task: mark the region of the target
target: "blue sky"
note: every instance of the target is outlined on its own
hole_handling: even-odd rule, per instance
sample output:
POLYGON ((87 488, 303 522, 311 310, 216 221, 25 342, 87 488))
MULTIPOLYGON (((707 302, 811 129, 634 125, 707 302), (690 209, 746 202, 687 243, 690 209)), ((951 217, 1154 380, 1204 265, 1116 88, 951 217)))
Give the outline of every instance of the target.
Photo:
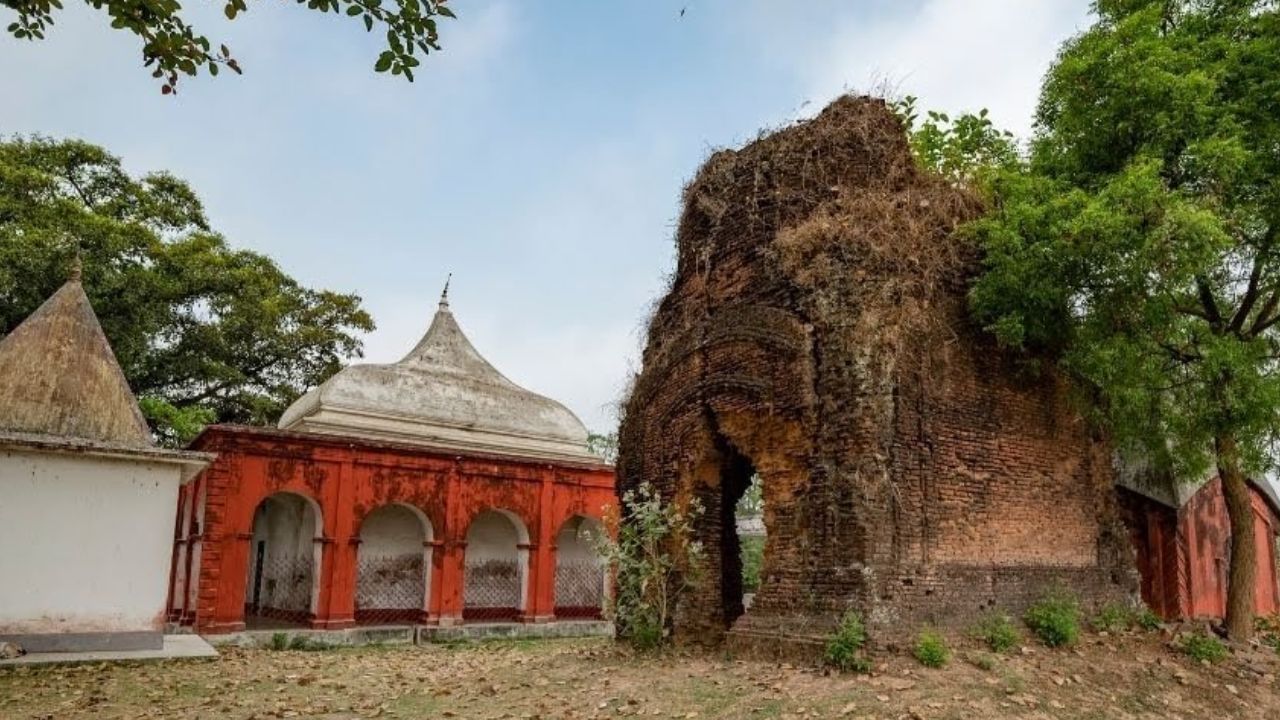
POLYGON ((614 427, 614 403, 639 359, 642 321, 672 265, 674 224, 681 188, 712 149, 740 144, 761 130, 811 114, 840 92, 887 86, 919 96, 924 106, 952 111, 989 107, 997 123, 1026 135, 1040 79, 1060 43, 1088 23, 1086 0, 807 0, 801 4, 747 0, 453 0, 459 18, 442 26, 444 51, 425 60, 414 84, 371 72, 379 44, 355 20, 306 10, 289 2, 258 3, 233 23, 221 19, 219 2, 191 3, 200 30, 230 45, 246 73, 184 81, 177 98, 161 97, 157 83, 141 70, 136 42, 84 5, 71 2, 46 42, 31 45, 0 37, 0 134, 31 133, 82 138, 108 147, 134 172, 166 169, 190 181, 204 199, 212 222, 233 244, 267 253, 304 283, 361 294, 379 327, 365 339, 367 359, 397 360, 425 331, 447 272, 453 272, 453 312, 480 351, 514 381, 565 402, 595 430, 614 427))

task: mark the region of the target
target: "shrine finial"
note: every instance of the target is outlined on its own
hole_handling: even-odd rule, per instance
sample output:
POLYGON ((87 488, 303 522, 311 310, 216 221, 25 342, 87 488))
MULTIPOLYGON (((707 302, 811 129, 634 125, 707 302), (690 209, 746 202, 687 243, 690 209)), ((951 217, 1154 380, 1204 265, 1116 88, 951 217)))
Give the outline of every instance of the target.
POLYGON ((446 280, 442 293, 440 301, 440 307, 446 309, 449 307, 448 298, 448 293, 452 275, 452 273, 449 273, 446 280))
POLYGON ((83 264, 81 251, 77 248, 72 260, 69 271, 68 281, 73 282, 81 282, 83 271, 83 264))

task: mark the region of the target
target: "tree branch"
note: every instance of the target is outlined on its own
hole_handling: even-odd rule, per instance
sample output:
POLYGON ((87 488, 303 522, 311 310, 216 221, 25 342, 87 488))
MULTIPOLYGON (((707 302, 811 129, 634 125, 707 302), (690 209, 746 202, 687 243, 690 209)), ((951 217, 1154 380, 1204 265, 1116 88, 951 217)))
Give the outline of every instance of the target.
POLYGON ((1239 307, 1230 322, 1229 327, 1230 332, 1239 333, 1259 297, 1259 286, 1261 279, 1264 262, 1267 254, 1267 248, 1259 248, 1253 262, 1247 287, 1239 307))
POLYGON ((1277 306, 1280 305, 1280 286, 1272 291, 1262 308, 1257 315, 1247 334, 1250 337, 1256 337, 1264 330, 1276 322, 1276 318, 1280 316, 1276 315, 1277 306))
POLYGON ((1216 331, 1220 330, 1222 325, 1222 316, 1207 279, 1203 276, 1197 276, 1196 281, 1199 299, 1204 309, 1207 319, 1216 331))

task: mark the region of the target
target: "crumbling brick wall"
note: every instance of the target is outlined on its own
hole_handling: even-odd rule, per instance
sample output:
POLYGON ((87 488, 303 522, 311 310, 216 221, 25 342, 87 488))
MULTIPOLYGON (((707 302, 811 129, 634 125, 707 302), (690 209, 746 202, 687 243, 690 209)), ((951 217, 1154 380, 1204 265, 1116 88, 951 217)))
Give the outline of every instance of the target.
POLYGON ((1131 554, 1116 510, 1108 453, 1074 412, 1059 378, 1025 373, 967 322, 964 293, 975 267, 975 252, 953 229, 981 209, 974 197, 916 169, 898 121, 880 100, 842 98, 813 119, 763 137, 740 150, 714 153, 687 189, 677 235, 677 272, 650 325, 643 369, 624 408, 618 467, 621 491, 648 480, 667 498, 683 504, 696 496, 705 508, 696 528, 705 549, 705 573, 675 615, 678 636, 716 642, 731 626, 737 634, 810 635, 825 632, 845 609, 857 608, 881 634, 915 630, 920 623, 961 623, 995 606, 1018 611, 1051 584, 1068 584, 1090 602, 1124 599, 1135 588, 1131 554), (732 509, 753 470, 762 477, 767 535, 761 588, 749 613, 743 614, 732 509))

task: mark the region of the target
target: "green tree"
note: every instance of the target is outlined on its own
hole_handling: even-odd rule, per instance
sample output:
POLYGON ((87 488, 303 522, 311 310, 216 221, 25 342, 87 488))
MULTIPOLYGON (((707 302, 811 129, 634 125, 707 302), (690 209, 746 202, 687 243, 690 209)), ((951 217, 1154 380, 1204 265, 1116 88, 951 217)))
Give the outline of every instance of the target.
POLYGON ((1247 639, 1253 632, 1253 592, 1256 564, 1247 476, 1272 464, 1268 451, 1278 429, 1280 324, 1280 111, 1280 14, 1275 3, 1238 0, 1097 0, 1095 25, 1065 45, 1046 79, 1037 112, 1036 131, 1025 167, 995 173, 988 186, 991 212, 969 228, 985 251, 985 270, 970 294, 977 317, 1005 344, 1043 353, 1075 375, 1094 396, 1093 408, 1123 451, 1137 454, 1183 478, 1201 478, 1212 469, 1221 479, 1233 533, 1226 626, 1233 639, 1247 639))
POLYGON ((125 373, 157 435, 170 445, 186 441, 208 421, 270 423, 305 389, 324 380, 362 350, 357 333, 374 328, 356 296, 304 288, 262 254, 229 248, 224 238, 211 230, 198 198, 186 183, 164 172, 132 178, 113 155, 88 143, 34 138, 0 142, 0 337, 9 332, 64 282, 77 248, 83 255, 85 287, 125 373))
POLYGON ((953 183, 974 184, 994 170, 1015 168, 1020 160, 1017 144, 1012 134, 996 127, 990 119, 987 108, 975 113, 963 113, 953 119, 947 114, 939 111, 928 111, 920 119, 916 96, 908 96, 893 103, 891 107, 900 119, 908 136, 913 155, 921 166, 948 179, 953 183))
MULTIPOLYGON (((93 9, 105 12, 112 28, 132 33, 141 41, 143 65, 161 82, 164 94, 175 93, 180 75, 193 76, 204 70, 215 77, 223 66, 239 74, 242 70, 225 43, 215 47, 208 37, 198 33, 181 14, 182 8, 178 0, 85 0, 93 9)), ((343 15, 362 24, 367 32, 385 31, 387 43, 375 62, 375 70, 404 76, 409 82, 414 79, 413 69, 420 65, 419 56, 439 49, 437 17, 455 17, 446 0, 399 0, 386 4, 381 0, 294 0, 309 9, 343 15)), ((12 10, 17 18, 6 27, 15 38, 34 41, 44 39, 63 7, 62 0, 0 0, 0 6, 12 10)), ((223 13, 231 21, 248 10, 248 0, 224 0, 223 13)))
POLYGON ((610 464, 615 463, 617 458, 618 441, 616 432, 612 432, 605 434, 593 432, 589 432, 587 441, 588 451, 610 464))

